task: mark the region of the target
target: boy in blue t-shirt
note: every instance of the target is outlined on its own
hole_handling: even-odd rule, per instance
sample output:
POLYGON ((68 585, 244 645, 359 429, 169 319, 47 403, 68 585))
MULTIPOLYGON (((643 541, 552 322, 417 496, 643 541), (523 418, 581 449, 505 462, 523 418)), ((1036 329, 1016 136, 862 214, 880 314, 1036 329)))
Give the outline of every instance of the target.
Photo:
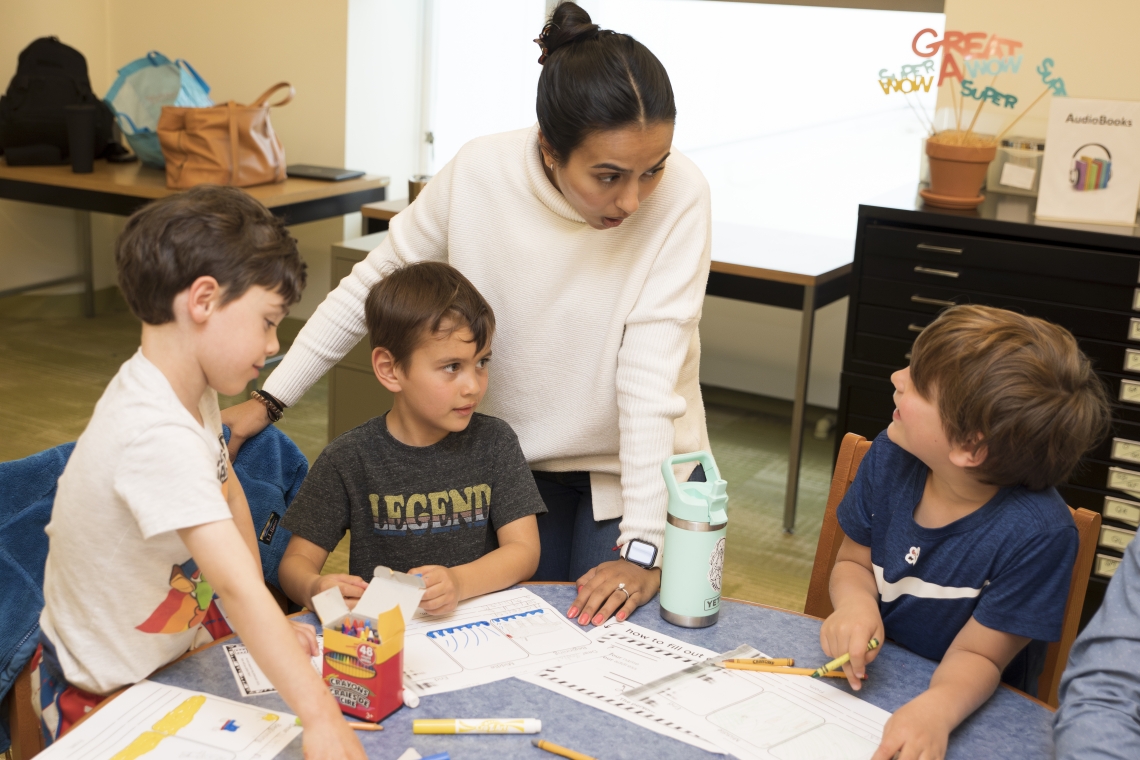
POLYGON ((1010 662, 1031 640, 1058 641, 1079 538, 1069 510, 1054 486, 1065 480, 1082 455, 1102 438, 1108 427, 1108 403, 1104 389, 1070 332, 1047 322, 1001 309, 964 305, 947 309, 915 340, 910 367, 893 374, 895 408, 891 425, 875 439, 837 513, 844 537, 829 584, 835 610, 821 626, 821 646, 829 657, 852 653, 845 671, 853 689, 879 650, 865 652, 870 638, 889 639, 923 656, 940 661, 927 691, 896 711, 886 725, 877 758, 942 758, 952 730, 993 694, 1010 662))

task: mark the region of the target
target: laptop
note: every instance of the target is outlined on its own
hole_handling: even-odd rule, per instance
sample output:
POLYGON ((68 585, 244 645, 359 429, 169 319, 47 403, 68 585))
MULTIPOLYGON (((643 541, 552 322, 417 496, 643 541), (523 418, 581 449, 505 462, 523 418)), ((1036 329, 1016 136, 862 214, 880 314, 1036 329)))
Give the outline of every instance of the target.
POLYGON ((301 164, 287 165, 286 172, 288 177, 310 179, 336 182, 364 176, 365 172, 361 171, 338 168, 301 164))

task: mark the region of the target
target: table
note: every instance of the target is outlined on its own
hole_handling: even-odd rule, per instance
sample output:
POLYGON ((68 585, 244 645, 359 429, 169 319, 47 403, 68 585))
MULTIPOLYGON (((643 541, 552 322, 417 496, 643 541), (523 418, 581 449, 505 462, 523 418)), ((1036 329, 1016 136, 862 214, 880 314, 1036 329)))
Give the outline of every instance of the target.
MULTIPOLYGON (((800 467, 815 311, 849 294, 854 247, 854 241, 714 221, 712 263, 705 294, 802 311, 801 330, 797 361, 783 525, 786 532, 794 532, 800 467)), ((365 235, 388 229, 390 220, 408 206, 406 198, 367 204, 361 208, 365 235)))
MULTIPOLYGON (((531 757, 542 760, 552 756, 530 747, 530 736, 413 736, 410 721, 419 718, 490 717, 540 717, 543 722, 542 738, 606 760, 718 757, 527 683, 509 679, 480 687, 425 697, 415 711, 404 707, 383 721, 384 731, 359 736, 371 758, 395 758, 411 745, 424 756, 448 750, 456 760, 498 759, 504 757, 531 757)), ((726 599, 717 625, 697 631, 675 627, 661 619, 656 598, 633 614, 632 623, 718 651, 726 651, 747 642, 774 656, 794 656, 800 664, 822 661, 817 639, 821 621, 802 614, 726 599)), ((952 735, 947 758, 1017 757, 1027 759, 1052 757, 1052 712, 1046 705, 1004 686, 952 735)), ((858 696, 892 712, 924 690, 937 664, 888 642, 870 670, 870 678, 858 696)), ((278 710, 288 710, 277 694, 242 699, 220 646, 210 645, 155 673, 150 680, 278 710)), ((526 584, 558 609, 568 608, 576 594, 572 584, 526 584)), ((301 758, 300 738, 278 757, 301 758)), ((836 688, 849 689, 844 681, 827 681, 836 688)), ((315 623, 316 617, 306 613, 301 619, 315 623)))
MULTIPOLYGON (((153 200, 181 192, 165 187, 165 171, 136 163, 114 164, 101 160, 96 161, 94 172, 87 174, 72 173, 70 165, 11 167, 0 159, 0 198, 76 209, 77 213, 77 230, 81 248, 81 270, 79 274, 0 291, 0 298, 42 288, 81 281, 85 288, 85 312, 88 317, 94 315, 94 291, 92 275, 92 248, 90 228, 90 212, 98 212, 126 216, 153 200)), ((384 199, 388 182, 386 177, 366 176, 357 179, 335 182, 290 178, 284 182, 261 185, 242 189, 289 224, 303 223, 356 212, 362 204, 384 199)))

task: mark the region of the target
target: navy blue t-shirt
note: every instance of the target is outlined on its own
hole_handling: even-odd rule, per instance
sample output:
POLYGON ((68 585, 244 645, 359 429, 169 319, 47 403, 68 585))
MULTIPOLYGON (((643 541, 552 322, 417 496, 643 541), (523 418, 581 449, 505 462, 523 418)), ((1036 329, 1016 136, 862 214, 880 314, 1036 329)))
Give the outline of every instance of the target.
POLYGON ((929 470, 925 464, 889 440, 885 431, 877 437, 862 462, 853 483, 837 510, 838 522, 848 537, 860 545, 869 546, 886 637, 927 658, 939 661, 971 615, 987 628, 1043 641, 1058 641, 1079 539, 1068 507, 1054 487, 1035 492, 1022 487, 1003 488, 978 511, 940 528, 929 529, 916 524, 913 514, 922 497, 929 470))

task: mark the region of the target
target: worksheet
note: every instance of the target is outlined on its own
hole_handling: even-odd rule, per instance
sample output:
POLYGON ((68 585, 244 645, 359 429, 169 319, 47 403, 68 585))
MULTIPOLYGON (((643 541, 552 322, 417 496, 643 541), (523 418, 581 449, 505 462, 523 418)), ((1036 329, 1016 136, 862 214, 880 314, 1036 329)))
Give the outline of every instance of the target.
POLYGON ((519 588, 490 594, 464 601, 450 614, 436 617, 418 611, 406 627, 404 650, 405 686, 422 695, 446 692, 491 682, 589 656, 597 646, 575 623, 527 588, 519 588))
POLYGON ((38 756, 44 760, 254 760, 268 760, 274 757, 302 732, 292 714, 274 712, 209 695, 144 680, 121 694, 38 756))
MULTIPOLYGON (((553 667, 521 678, 675 738, 695 737, 743 760, 868 760, 875 752, 889 713, 821 681, 805 677, 722 669, 704 661, 714 653, 629 623, 612 622, 589 633, 603 649, 601 656, 566 667, 553 667), (665 676, 670 679, 644 689, 637 689, 665 676)), ((737 657, 767 656, 749 646, 733 653, 737 657)))
MULTIPOLYGON (((229 665, 242 698, 273 693, 277 691, 250 654, 244 644, 238 643, 222 644, 229 665)), ((323 675, 323 633, 316 633, 318 654, 311 657, 311 663, 314 669, 319 675, 323 675)))

